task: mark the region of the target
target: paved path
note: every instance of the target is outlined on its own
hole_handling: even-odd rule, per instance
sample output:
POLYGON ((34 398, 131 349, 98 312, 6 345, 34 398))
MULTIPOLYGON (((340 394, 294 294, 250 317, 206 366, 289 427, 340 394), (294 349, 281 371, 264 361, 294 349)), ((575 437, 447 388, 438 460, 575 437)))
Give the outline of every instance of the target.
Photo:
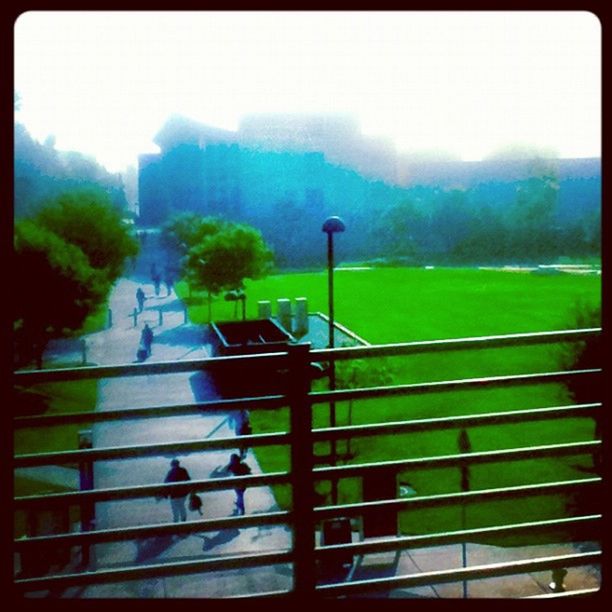
MULTIPOLYGON (((147 299, 135 327, 133 313, 138 282, 122 278, 114 287, 109 305, 112 311, 113 327, 85 337, 88 362, 103 365, 134 362, 142 328, 146 321, 155 333, 150 362, 208 357, 200 327, 186 323, 182 303, 173 295, 155 296, 152 285, 143 285, 147 299)), ((180 560, 267 549, 287 549, 290 545, 290 534, 286 528, 280 526, 191 535, 185 538, 155 538, 145 541, 129 541, 95 546, 97 568, 127 564, 152 563, 167 559, 180 560)), ((97 410, 185 403, 218 397, 204 373, 181 373, 99 380, 97 410)), ((138 420, 96 424, 93 428, 93 447, 123 446, 160 442, 198 440, 210 437, 231 437, 234 433, 228 426, 225 414, 216 413, 207 415, 167 417, 154 420, 138 420)), ((204 597, 228 595, 243 583, 243 592, 249 592, 257 575, 262 573, 258 570, 246 579, 227 582, 225 574, 217 576, 216 581, 182 577, 137 581, 120 585, 99 585, 71 591, 78 597, 132 596, 204 597)), ((169 501, 146 498, 96 504, 96 529, 102 529, 171 522, 172 516, 169 501)), ((172 456, 96 462, 94 472, 95 488, 162 483, 172 456)), ((226 465, 231 450, 189 454, 178 457, 193 479, 207 479, 216 468, 226 465)), ((234 493, 232 489, 202 494, 204 518, 228 517, 233 511, 234 493)), ((277 508, 270 487, 247 488, 245 499, 247 513, 267 512, 277 508)), ((288 588, 288 574, 278 574, 281 582, 274 584, 273 574, 268 571, 265 575, 266 589, 288 588)), ((255 474, 261 471, 253 453, 249 452, 247 461, 255 474)), ((198 520, 198 513, 188 512, 188 520, 198 520)))

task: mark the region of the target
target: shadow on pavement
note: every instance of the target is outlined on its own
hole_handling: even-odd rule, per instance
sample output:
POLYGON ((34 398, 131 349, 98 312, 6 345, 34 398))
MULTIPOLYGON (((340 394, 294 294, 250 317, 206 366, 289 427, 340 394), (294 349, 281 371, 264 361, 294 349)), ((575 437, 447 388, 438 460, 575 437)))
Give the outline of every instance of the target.
POLYGON ((189 379, 193 395, 196 401, 209 401, 221 398, 218 393, 212 377, 208 374, 204 372, 196 372, 189 379))
POLYGON ((201 347, 204 343, 204 337, 202 328, 198 326, 184 325, 180 325, 182 326, 158 332, 159 328, 156 328, 154 342, 158 344, 179 345, 183 345, 187 347, 201 347))
POLYGON ((155 537, 136 541, 137 552, 135 560, 135 563, 142 563, 155 557, 169 548, 174 544, 175 540, 171 534, 167 536, 155 537))
POLYGON ((234 539, 240 535, 240 531, 237 529, 227 529, 219 532, 215 536, 211 538, 204 536, 203 539, 203 551, 207 551, 219 545, 224 544, 234 539))
POLYGON ((159 296, 151 295, 147 297, 144 310, 156 312, 161 309, 164 313, 177 312, 184 312, 185 307, 182 301, 176 297, 170 301, 164 303, 160 303, 161 300, 170 298, 172 296, 167 296, 164 289, 159 296))

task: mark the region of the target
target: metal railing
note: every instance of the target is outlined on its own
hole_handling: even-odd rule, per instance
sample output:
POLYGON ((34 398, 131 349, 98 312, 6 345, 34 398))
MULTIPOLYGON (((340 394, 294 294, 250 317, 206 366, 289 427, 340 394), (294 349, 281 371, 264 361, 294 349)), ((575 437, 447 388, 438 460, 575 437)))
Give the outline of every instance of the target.
MULTIPOLYGON (((190 481, 190 487, 201 492, 235 488, 239 484, 251 487, 282 484, 291 486, 291 509, 253 515, 200 520, 174 524, 148 525, 34 536, 14 540, 15 553, 25 556, 60 547, 89 547, 97 544, 168 535, 272 525, 288 525, 294 533, 290 549, 125 567, 87 568, 78 572, 17 576, 13 584, 21 595, 41 591, 54 594, 68 587, 281 564, 292 565, 293 590, 248 594, 258 596, 336 597, 436 584, 474 580, 601 563, 601 551, 524 560, 386 578, 321 584, 318 564, 339 554, 354 555, 463 543, 480 537, 525 534, 566 528, 592 534, 602 527, 600 511, 582 515, 413 536, 392 537, 368 541, 319 546, 314 543, 319 524, 328 519, 373 516, 378 511, 460 506, 478 501, 511 499, 578 491, 591 495, 601 487, 600 475, 579 479, 324 506, 316 506, 315 481, 362 477, 387 471, 397 474, 408 468, 435 469, 549 457, 601 454, 601 439, 386 461, 316 467, 315 444, 334 440, 514 423, 533 422, 586 416, 599 419, 601 402, 508 411, 498 410, 485 413, 313 429, 313 406, 321 403, 511 386, 553 383, 601 376, 601 368, 567 371, 555 371, 317 392, 311 391, 312 363, 466 350, 584 341, 601 334, 601 328, 520 334, 346 348, 311 350, 309 345, 289 345, 287 352, 117 366, 91 366, 82 368, 15 372, 14 381, 19 387, 48 382, 193 372, 248 372, 250 367, 269 368, 285 380, 284 392, 265 396, 67 414, 15 416, 14 428, 39 428, 78 423, 102 424, 130 419, 156 419, 172 416, 221 413, 245 407, 251 410, 289 409, 289 431, 241 436, 241 444, 255 448, 273 445, 286 446, 290 450, 291 467, 288 471, 190 481)), ((193 441, 176 440, 169 442, 15 455, 14 469, 63 464, 73 465, 132 458, 162 456, 236 448, 236 439, 228 437, 193 441)), ((26 513, 166 494, 181 484, 152 484, 23 496, 14 498, 15 511, 26 513)))

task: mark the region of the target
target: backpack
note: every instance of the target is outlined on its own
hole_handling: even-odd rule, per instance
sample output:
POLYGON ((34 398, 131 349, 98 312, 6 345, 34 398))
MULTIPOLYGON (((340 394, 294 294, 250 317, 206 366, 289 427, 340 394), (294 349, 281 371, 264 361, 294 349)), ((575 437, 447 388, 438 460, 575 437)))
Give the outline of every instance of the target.
POLYGON ((242 476, 251 474, 251 468, 246 463, 242 462, 240 462, 237 467, 236 470, 236 475, 238 476, 242 476))
POLYGON ((196 494, 192 492, 189 496, 189 500, 188 505, 190 511, 199 511, 202 506, 202 501, 200 497, 196 494))
POLYGON ((251 435, 252 431, 252 428, 250 423, 247 419, 241 423, 239 430, 239 435, 251 435))

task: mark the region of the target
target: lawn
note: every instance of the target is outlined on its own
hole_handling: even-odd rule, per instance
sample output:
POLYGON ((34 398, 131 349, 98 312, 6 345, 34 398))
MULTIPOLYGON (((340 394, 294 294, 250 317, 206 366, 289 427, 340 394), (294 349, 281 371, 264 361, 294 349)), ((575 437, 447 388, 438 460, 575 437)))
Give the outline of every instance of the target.
MULTIPOLYGON (((38 413, 53 414, 76 412, 86 412, 95 410, 97 395, 97 380, 84 380, 82 381, 58 382, 31 386, 30 391, 34 393, 35 403, 27 410, 28 414, 38 413)), ((49 426, 43 429, 36 427, 14 429, 14 455, 78 449, 78 431, 90 429, 90 425, 81 423, 49 426)), ((16 474, 14 481, 14 496, 21 496, 63 491, 67 488, 29 476, 27 469, 16 474)), ((21 408, 25 410, 26 402, 21 404, 21 408)), ((57 368, 67 364, 57 364, 57 368)))
MULTIPOLYGON (((369 270, 338 270, 335 275, 336 320, 373 344, 566 329, 572 327, 571 312, 576 303, 600 305, 601 277, 565 274, 548 275, 469 269, 376 268, 369 270)), ((353 424, 564 405, 572 403, 564 386, 557 383, 360 401, 352 406, 353 424)), ((536 346, 424 355, 378 360, 399 383, 558 370, 560 346, 536 346)), ((473 428, 468 431, 473 451, 575 441, 593 438, 593 421, 585 417, 552 421, 473 428)), ((538 459, 474 467, 471 472, 472 489, 535 483, 584 477, 592 462, 588 455, 561 459, 538 459)), ((457 453, 457 431, 445 431, 351 440, 355 463, 457 453)), ((325 272, 277 275, 247 284, 247 317, 256 317, 258 300, 307 297, 310 311, 327 311, 327 276, 325 272)), ((569 500, 562 496, 538 496, 517 502, 497 502, 470 506, 466 514, 468 527, 553 518, 566 515, 569 500)), ((403 533, 420 533, 459 528, 459 508, 403 512, 399 524, 403 533)), ((419 496, 459 490, 459 469, 429 469, 400 474, 399 481, 409 483, 419 496)), ((264 470, 288 469, 288 455, 285 449, 270 448, 257 450, 257 459, 264 470)), ((255 431, 277 431, 286 427, 287 415, 262 412, 251 415, 255 431)), ((361 493, 359 480, 340 482, 339 503, 359 500, 361 493)), ((193 295, 189 314, 193 322, 205 322, 208 314, 204 296, 193 295)), ((213 303, 213 317, 217 320, 234 319, 234 305, 218 299, 213 303)), ((314 421, 316 427, 328 425, 328 406, 315 406, 314 421)), ((348 405, 338 403, 338 424, 347 422, 348 405)), ((290 503, 289 492, 277 490, 277 501, 282 507, 290 503)), ((325 495, 327 482, 317 487, 325 495)), ((316 451, 322 455, 327 450, 321 445, 316 451)))

